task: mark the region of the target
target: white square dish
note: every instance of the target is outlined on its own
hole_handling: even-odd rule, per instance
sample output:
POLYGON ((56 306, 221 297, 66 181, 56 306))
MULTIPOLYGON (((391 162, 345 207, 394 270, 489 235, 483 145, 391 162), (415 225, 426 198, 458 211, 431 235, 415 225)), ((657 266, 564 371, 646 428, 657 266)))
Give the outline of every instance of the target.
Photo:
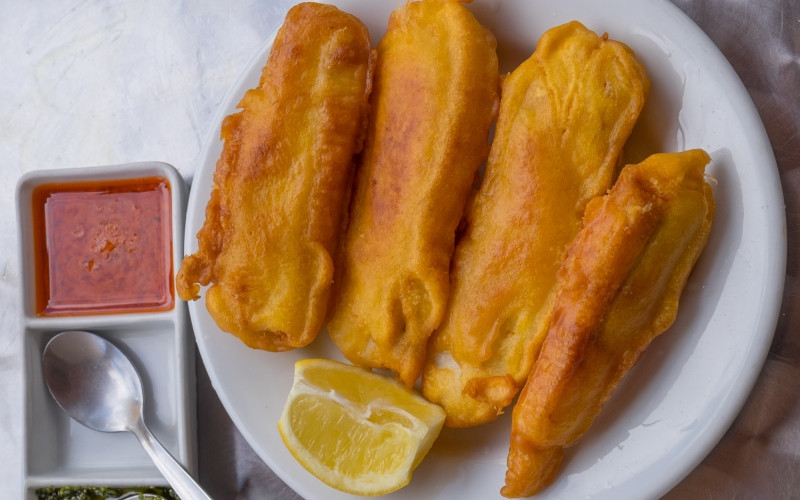
MULTIPOLYGON (((169 486, 131 433, 101 433, 85 427, 70 418, 53 399, 44 383, 41 371, 41 357, 45 344, 56 333, 67 330, 86 330, 99 335, 110 341, 126 354, 139 372, 143 382, 145 421, 162 444, 192 474, 196 473, 195 374, 195 346, 189 329, 185 303, 178 298, 174 290, 174 277, 183 256, 183 241, 186 186, 177 169, 167 164, 154 161, 110 166, 34 171, 21 176, 16 190, 18 235, 21 282, 21 319, 23 342, 23 422, 24 442, 22 462, 25 498, 36 499, 36 489, 49 486, 107 486, 112 487, 169 486), (34 215, 35 210, 45 211, 39 192, 52 188, 54 193, 86 185, 96 186, 105 182, 122 184, 149 178, 163 179, 168 187, 164 209, 170 213, 169 225, 164 225, 165 242, 164 252, 169 252, 168 280, 172 303, 159 308, 143 307, 111 312, 103 310, 49 313, 41 307, 41 293, 52 295, 49 273, 55 259, 46 240, 36 236, 50 230, 37 227, 42 224, 34 215), (44 251, 51 268, 48 274, 37 268, 37 255, 44 251)), ((144 238, 138 246, 145 247, 144 238)))

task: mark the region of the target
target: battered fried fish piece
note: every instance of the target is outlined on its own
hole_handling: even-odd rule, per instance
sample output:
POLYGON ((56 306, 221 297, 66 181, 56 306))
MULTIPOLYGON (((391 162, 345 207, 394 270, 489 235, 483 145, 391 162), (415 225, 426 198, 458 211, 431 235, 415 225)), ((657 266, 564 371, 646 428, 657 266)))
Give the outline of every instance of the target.
POLYGON ((391 14, 386 35, 379 44, 366 147, 358 171, 341 266, 337 266, 337 305, 328 329, 334 342, 352 363, 391 370, 408 386, 412 386, 420 374, 430 333, 441 321, 449 291, 449 267, 454 245, 454 236, 478 168, 487 156, 489 130, 498 106, 499 80, 495 38, 456 0, 424 0, 406 3, 391 14))
POLYGON ((467 228, 455 251, 452 275, 453 288, 445 319, 431 338, 423 378, 424 396, 446 410, 448 427, 469 427, 494 420, 510 404, 527 377, 546 332, 554 296, 555 277, 566 245, 576 235, 587 202, 610 188, 622 148, 640 114, 649 91, 649 81, 641 64, 627 46, 595 34, 576 21, 549 30, 542 36, 533 55, 510 74, 503 84, 501 107, 483 184, 467 212, 467 228))
POLYGON ((177 276, 177 291, 183 300, 197 299, 201 286, 213 283, 206 293, 207 308, 220 328, 239 337, 248 346, 277 352, 309 344, 316 336, 326 321, 336 251, 343 229, 355 155, 363 146, 374 55, 366 27, 355 17, 328 5, 305 3, 290 9, 274 43, 257 89, 249 90, 239 104, 240 111, 225 118, 222 125, 223 151, 217 164, 203 228, 198 232, 198 252, 185 258, 177 276))
POLYGON ((587 208, 583 228, 570 245, 558 274, 559 283, 553 318, 539 357, 514 409, 506 485, 501 491, 505 497, 532 496, 553 480, 558 469, 564 447, 578 439, 588 428, 614 389, 652 340, 670 326, 676 317, 680 295, 690 273, 707 241, 714 214, 713 190, 704 179, 704 168, 710 157, 701 149, 686 152, 654 155, 639 164, 625 167, 609 194, 591 201, 587 208))

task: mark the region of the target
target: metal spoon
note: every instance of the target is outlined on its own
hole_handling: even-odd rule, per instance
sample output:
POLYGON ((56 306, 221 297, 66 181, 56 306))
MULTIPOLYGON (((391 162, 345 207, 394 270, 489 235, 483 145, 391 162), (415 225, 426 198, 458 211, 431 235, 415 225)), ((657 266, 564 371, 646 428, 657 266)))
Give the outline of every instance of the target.
POLYGON ((143 421, 143 394, 140 376, 127 357, 112 344, 92 333, 81 331, 66 331, 56 335, 47 344, 44 350, 42 365, 44 379, 51 393, 60 406, 75 420, 92 429, 104 432, 130 431, 136 436, 157 467, 175 491, 184 500, 211 499, 188 473, 166 450, 151 433, 143 421))

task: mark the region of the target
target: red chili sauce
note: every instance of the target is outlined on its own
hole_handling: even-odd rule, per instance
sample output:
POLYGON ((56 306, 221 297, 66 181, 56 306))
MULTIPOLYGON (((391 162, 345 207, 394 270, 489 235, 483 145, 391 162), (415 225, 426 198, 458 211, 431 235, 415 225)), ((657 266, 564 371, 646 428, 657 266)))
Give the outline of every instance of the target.
POLYGON ((168 181, 161 177, 133 179, 43 184, 35 188, 32 196, 36 283, 36 314, 42 316, 97 314, 171 310, 174 304, 171 222, 171 194, 168 181))

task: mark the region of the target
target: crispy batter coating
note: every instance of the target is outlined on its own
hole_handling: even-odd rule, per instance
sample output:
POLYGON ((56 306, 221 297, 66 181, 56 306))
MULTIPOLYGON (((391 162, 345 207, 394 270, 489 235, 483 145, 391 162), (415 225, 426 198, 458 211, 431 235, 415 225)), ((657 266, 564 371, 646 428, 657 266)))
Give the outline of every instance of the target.
POLYGON ((408 386, 415 384, 424 361, 428 336, 441 321, 449 291, 449 268, 456 230, 477 171, 487 156, 489 130, 497 111, 499 80, 495 37, 455 0, 425 0, 407 3, 392 13, 386 34, 379 45, 370 120, 363 161, 359 165, 341 266, 337 266, 337 305, 328 329, 334 342, 352 363, 391 370, 408 386))
POLYGON ((564 447, 578 439, 587 429, 621 379, 653 339, 669 327, 676 317, 681 291, 708 238, 714 214, 714 202, 711 188, 704 179, 704 168, 710 157, 701 149, 680 153, 656 154, 639 164, 625 167, 609 194, 591 201, 587 208, 583 228, 570 245, 558 274, 558 289, 552 322, 536 363, 513 411, 511 440, 506 481, 502 494, 508 497, 531 496, 551 482, 556 475, 564 447))
POLYGON ((503 85, 501 107, 483 184, 467 212, 467 230, 456 248, 452 274, 453 287, 447 313, 440 328, 432 335, 423 376, 423 393, 431 401, 442 405, 447 413, 447 427, 468 427, 494 420, 510 404, 527 377, 546 331, 553 300, 556 275, 566 245, 577 233, 586 204, 592 197, 606 193, 611 184, 621 151, 639 115, 649 91, 649 80, 630 48, 595 34, 576 21, 551 29, 542 36, 533 55, 508 76, 503 85))
POLYGON ((225 118, 222 125, 223 150, 217 165, 205 222, 198 234, 198 251, 184 259, 177 277, 177 291, 184 300, 197 299, 201 286, 213 283, 206 293, 207 309, 221 329, 236 335, 248 346, 278 352, 311 343, 324 324, 327 314, 335 255, 343 228, 354 162, 353 157, 363 147, 373 55, 366 27, 355 17, 328 5, 305 3, 292 7, 277 35, 258 87, 247 92, 239 104, 240 111, 225 118))

